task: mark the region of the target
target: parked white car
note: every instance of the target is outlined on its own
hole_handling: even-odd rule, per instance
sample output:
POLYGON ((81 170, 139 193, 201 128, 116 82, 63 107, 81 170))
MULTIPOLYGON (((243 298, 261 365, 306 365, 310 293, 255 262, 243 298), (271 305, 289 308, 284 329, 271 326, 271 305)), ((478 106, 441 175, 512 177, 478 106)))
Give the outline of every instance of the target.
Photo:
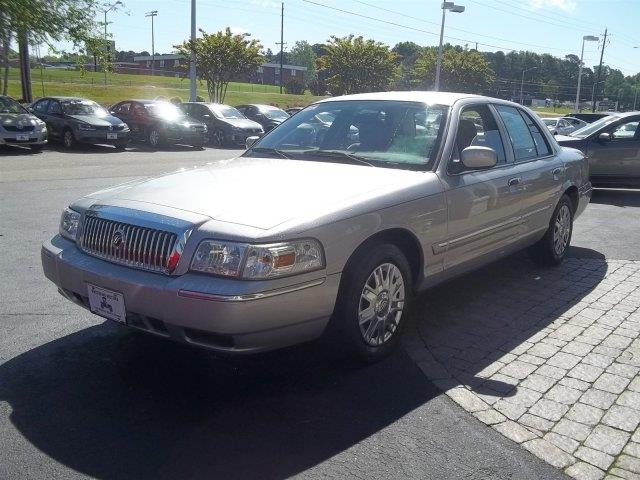
POLYGON ((587 125, 587 123, 581 120, 571 117, 559 117, 557 118, 542 118, 542 120, 553 135, 567 135, 578 129, 583 127, 587 125))

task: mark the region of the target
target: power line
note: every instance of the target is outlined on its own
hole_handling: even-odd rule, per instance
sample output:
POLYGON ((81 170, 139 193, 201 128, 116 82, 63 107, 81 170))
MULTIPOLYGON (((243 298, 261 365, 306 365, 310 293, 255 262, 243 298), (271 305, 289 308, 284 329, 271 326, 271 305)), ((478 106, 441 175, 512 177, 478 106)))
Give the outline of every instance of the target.
MULTIPOLYGON (((486 38, 491 38, 495 40, 504 41, 536 48, 541 48, 549 50, 556 50, 566 52, 566 49, 522 42, 512 40, 479 33, 451 26, 447 26, 447 30, 455 30, 486 38)), ((359 0, 353 0, 358 3, 383 11, 419 21, 425 23, 436 25, 440 25, 436 22, 433 22, 426 20, 400 12, 392 10, 359 0)), ((475 41, 471 42, 475 44, 475 41)))

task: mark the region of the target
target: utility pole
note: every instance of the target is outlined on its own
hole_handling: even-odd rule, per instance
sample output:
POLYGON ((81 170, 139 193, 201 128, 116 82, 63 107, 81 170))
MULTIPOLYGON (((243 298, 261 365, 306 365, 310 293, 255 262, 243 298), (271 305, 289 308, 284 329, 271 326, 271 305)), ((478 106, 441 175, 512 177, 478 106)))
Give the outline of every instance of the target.
POLYGON ((575 105, 575 111, 579 113, 580 112, 579 101, 580 99, 581 81, 583 65, 584 47, 586 41, 598 41, 598 36, 593 36, 587 35, 583 36, 582 47, 580 59, 579 71, 578 76, 578 80, 576 96, 575 105))
POLYGON ((455 5, 454 2, 448 2, 446 1, 441 4, 442 14, 442 18, 438 51, 436 67, 434 90, 439 92, 440 84, 441 68, 442 64, 443 50, 443 42, 445 22, 446 15, 446 11, 449 10, 456 13, 461 13, 465 11, 465 6, 455 5))
POLYGON ((195 103, 197 94, 196 93, 196 58, 194 49, 196 40, 196 0, 191 0, 191 39, 192 47, 190 55, 190 67, 189 71, 190 79, 190 101, 195 103))
POLYGON ((638 84, 636 84, 635 91, 634 101, 633 108, 634 112, 636 109, 636 107, 638 95, 638 84))
POLYGON ((107 17, 107 13, 119 6, 121 6, 124 4, 119 0, 111 4, 105 5, 103 10, 104 14, 104 36, 105 56, 103 64, 104 78, 104 85, 107 86, 107 70, 108 64, 110 60, 110 49, 108 44, 107 35, 107 24, 108 26, 107 17))
POLYGON ((603 56, 606 45, 608 33, 607 28, 605 28, 604 36, 601 50, 601 54, 599 64, 596 80, 593 97, 592 98, 592 114, 596 110, 597 86, 600 82, 601 73, 603 61, 603 56))
POLYGON ((281 26, 280 51, 279 74, 279 86, 280 94, 284 93, 283 92, 283 49, 284 45, 283 38, 284 11, 284 10, 284 2, 281 3, 281 26))
POLYGON ((154 39, 154 17, 158 15, 158 11, 156 10, 152 10, 154 11, 147 12, 144 17, 151 17, 152 35, 152 54, 151 69, 151 73, 152 77, 154 75, 155 65, 155 60, 154 39))

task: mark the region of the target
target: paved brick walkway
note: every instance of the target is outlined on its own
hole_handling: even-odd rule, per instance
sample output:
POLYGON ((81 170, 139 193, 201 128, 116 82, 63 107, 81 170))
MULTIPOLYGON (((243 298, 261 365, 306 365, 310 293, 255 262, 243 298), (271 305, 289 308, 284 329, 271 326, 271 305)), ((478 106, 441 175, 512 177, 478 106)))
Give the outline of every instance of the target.
POLYGON ((482 421, 544 460, 578 479, 640 478, 640 262, 585 258, 570 259, 558 268, 539 268, 522 256, 506 260, 440 287, 418 300, 416 317, 409 327, 415 331, 405 336, 406 349, 427 376, 451 398, 482 421))

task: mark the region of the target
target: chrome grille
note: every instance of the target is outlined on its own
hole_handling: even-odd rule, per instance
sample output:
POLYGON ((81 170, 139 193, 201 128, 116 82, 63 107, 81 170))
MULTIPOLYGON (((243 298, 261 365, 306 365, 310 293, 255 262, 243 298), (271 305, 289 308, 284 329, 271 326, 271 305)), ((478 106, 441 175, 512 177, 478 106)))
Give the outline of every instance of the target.
POLYGON ((84 221, 82 235, 80 242, 81 249, 89 254, 112 262, 150 271, 162 273, 170 273, 175 264, 171 265, 171 257, 174 252, 178 238, 175 233, 139 226, 91 216, 87 216, 84 221))

